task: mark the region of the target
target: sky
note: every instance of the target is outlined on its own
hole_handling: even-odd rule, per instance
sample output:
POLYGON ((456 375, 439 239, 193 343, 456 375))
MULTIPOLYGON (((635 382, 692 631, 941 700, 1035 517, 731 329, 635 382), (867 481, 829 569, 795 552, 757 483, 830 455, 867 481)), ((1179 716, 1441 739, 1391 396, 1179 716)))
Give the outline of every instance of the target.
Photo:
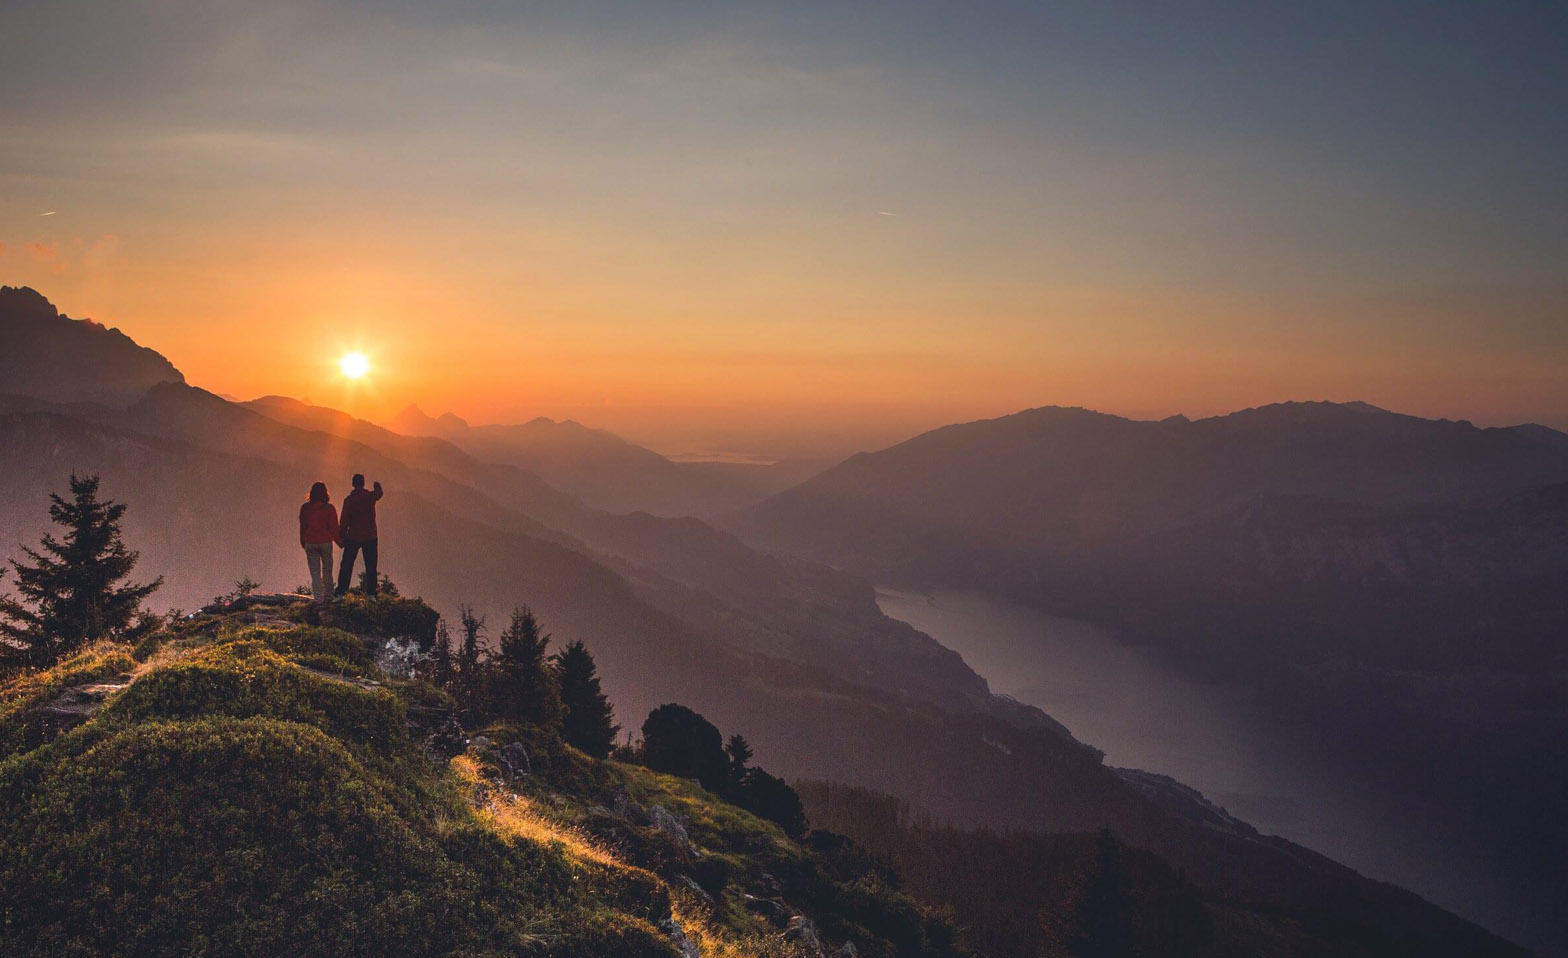
POLYGON ((1568 4, 1554 3, 747 3, 144 3, 7 0, 0 24, 0 283, 33 285, 71 316, 96 318, 163 352, 197 385, 240 398, 282 393, 384 419, 409 402, 481 422, 573 417, 672 452, 838 455, 948 422, 1061 403, 1135 416, 1206 415, 1284 399, 1359 399, 1419 415, 1568 426, 1568 4), (356 348, 372 358, 372 374, 353 384, 337 373, 337 357, 356 348))

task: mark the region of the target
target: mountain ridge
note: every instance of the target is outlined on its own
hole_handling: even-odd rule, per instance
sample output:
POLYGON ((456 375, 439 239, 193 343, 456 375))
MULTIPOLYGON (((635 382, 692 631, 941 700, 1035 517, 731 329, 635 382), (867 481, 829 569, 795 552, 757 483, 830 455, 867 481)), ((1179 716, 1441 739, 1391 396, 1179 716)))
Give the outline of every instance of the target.
POLYGON ((1255 902, 1277 898, 1436 942, 1444 928, 1479 930, 1403 891, 1362 878, 1343 866, 1305 865, 1288 843, 1207 829, 1140 794, 1036 710, 988 697, 985 683, 929 638, 880 615, 869 583, 799 560, 764 555, 693 519, 623 516, 593 510, 512 467, 485 463, 444 443, 408 439, 339 413, 284 401, 261 405, 296 426, 192 387, 163 383, 126 408, 20 400, 0 402, 0 526, 8 543, 35 540, 45 494, 71 469, 102 468, 107 492, 134 505, 127 528, 150 570, 181 572, 170 588, 197 599, 221 590, 242 574, 286 583, 304 573, 291 544, 293 513, 311 480, 362 471, 390 480, 383 515, 383 568, 450 608, 464 602, 495 613, 526 597, 549 628, 587 640, 599 658, 606 688, 633 713, 664 700, 687 701, 725 727, 742 731, 784 771, 885 789, 951 820, 1009 828, 1083 830, 1111 826, 1130 843, 1166 856, 1209 893, 1255 902), (565 531, 519 510, 533 508, 565 531))

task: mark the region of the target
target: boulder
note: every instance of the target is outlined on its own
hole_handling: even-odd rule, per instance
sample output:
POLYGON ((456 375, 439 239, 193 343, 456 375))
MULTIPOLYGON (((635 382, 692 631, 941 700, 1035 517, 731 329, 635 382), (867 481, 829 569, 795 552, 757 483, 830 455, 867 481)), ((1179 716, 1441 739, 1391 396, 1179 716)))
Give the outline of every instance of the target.
POLYGON ((439 764, 444 764, 452 758, 463 753, 468 745, 468 740, 460 724, 449 716, 441 723, 424 739, 423 746, 426 753, 431 759, 439 764))
POLYGON ((702 958, 701 953, 695 943, 691 941, 679 924, 672 918, 667 918, 658 923, 659 929, 668 937, 682 958, 702 958))
POLYGON ((813 958, 827 958, 821 940, 814 922, 805 916, 795 915, 789 921, 783 935, 784 941, 795 944, 813 958))
POLYGON ((742 899, 744 907, 780 928, 786 928, 792 913, 783 902, 775 898, 763 898, 748 894, 743 894, 742 899))
POLYGON ((500 749, 499 762, 507 775, 514 778, 531 774, 531 763, 529 755, 524 745, 520 742, 513 741, 500 749))
POLYGON ((700 851, 691 840, 684 825, 677 816, 660 805, 649 806, 648 815, 651 827, 677 848, 681 855, 688 858, 695 858, 700 855, 700 851))

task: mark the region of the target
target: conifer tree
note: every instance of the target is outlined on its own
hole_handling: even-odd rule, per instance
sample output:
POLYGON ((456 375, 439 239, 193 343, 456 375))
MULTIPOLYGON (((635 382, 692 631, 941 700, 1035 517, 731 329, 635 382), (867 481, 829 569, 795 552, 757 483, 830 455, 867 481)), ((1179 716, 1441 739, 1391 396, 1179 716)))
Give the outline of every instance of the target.
POLYGON ((602 691, 594 660, 581 641, 572 641, 554 656, 552 662, 559 684, 564 710, 562 735, 569 744, 596 758, 606 758, 613 749, 619 726, 614 723, 611 703, 602 691))
POLYGON ((490 673, 489 703, 492 712, 497 718, 523 721, 548 729, 560 728, 562 720, 563 706, 557 676, 546 658, 550 636, 542 631, 535 616, 526 605, 513 610, 510 624, 500 637, 499 648, 490 673))
POLYGON ((744 737, 738 734, 732 734, 725 745, 725 752, 729 759, 730 775, 732 783, 737 787, 743 786, 746 780, 748 763, 754 754, 744 737))
POLYGON ((27 561, 13 561, 19 598, 0 596, 0 658, 12 665, 47 666, 89 642, 106 637, 133 639, 156 621, 141 610, 141 602, 162 585, 162 578, 140 585, 121 585, 138 561, 139 554, 124 547, 119 526, 127 506, 108 500, 98 500, 99 476, 78 477, 73 473, 69 479, 71 499, 51 493, 50 519, 68 530, 62 540, 46 533, 38 550, 23 548, 27 561))
POLYGON ((451 635, 444 619, 438 622, 427 673, 431 682, 439 687, 446 688, 452 684, 454 677, 454 660, 451 635))
POLYGON ((460 623, 463 633, 463 640, 455 662, 454 675, 454 693, 460 707, 474 719, 482 708, 484 679, 481 661, 480 636, 484 628, 484 618, 475 615, 471 607, 461 606, 460 611, 460 623))

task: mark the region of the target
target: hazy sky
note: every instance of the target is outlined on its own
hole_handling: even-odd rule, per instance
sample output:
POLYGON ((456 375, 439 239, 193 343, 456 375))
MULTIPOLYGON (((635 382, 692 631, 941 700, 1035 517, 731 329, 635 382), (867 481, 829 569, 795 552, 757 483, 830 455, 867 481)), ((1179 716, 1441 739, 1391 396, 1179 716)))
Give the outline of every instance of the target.
POLYGON ((196 384, 242 397, 281 392, 379 417, 410 401, 484 421, 571 415, 671 450, 710 447, 786 452, 883 442, 947 421, 1057 402, 1138 415, 1205 414, 1286 398, 1363 399, 1414 413, 1568 426, 1568 4, 1552 3, 687 3, 682 4, 5 2, 0 21, 0 283, 35 285, 69 314, 102 319, 167 354, 196 384), (334 373, 337 354, 362 346, 377 365, 367 384, 351 389, 334 373))

